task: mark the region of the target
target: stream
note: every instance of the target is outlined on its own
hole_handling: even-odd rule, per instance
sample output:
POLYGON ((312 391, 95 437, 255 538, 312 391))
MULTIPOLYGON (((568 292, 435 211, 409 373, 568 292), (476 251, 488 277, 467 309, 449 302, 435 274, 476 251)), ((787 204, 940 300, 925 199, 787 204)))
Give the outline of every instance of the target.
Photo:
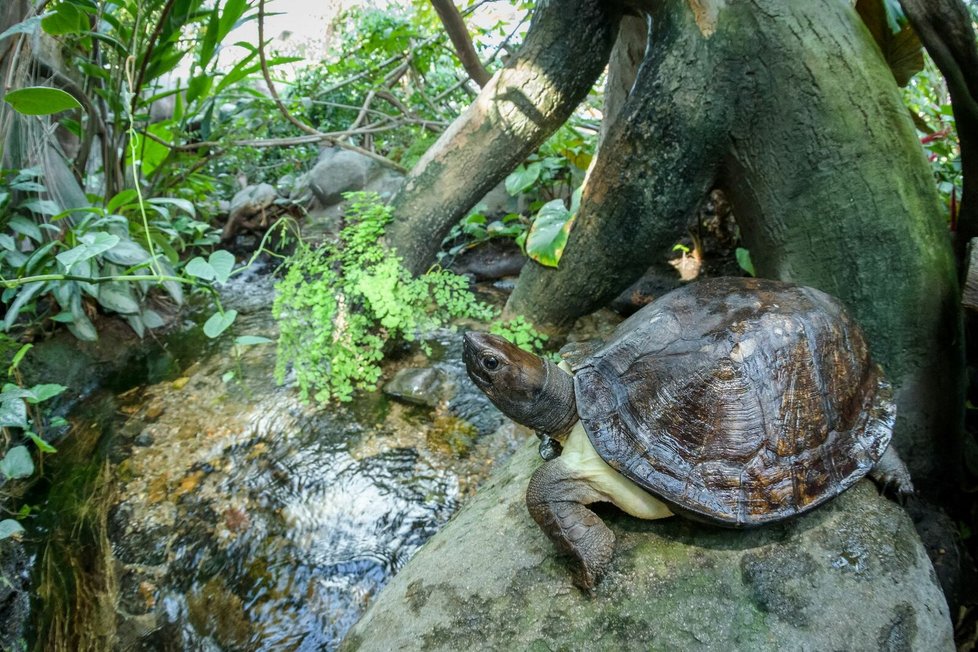
MULTIPOLYGON (((231 336, 212 344, 200 335, 200 327, 190 323, 151 353, 164 360, 148 366, 158 371, 137 386, 97 390, 72 412, 73 432, 46 461, 46 484, 33 521, 41 535, 35 549, 35 644, 45 649, 190 650, 333 650, 379 589, 448 519, 496 463, 508 457, 526 435, 515 432, 464 375, 459 334, 441 330, 428 335, 430 358, 415 346, 396 351, 385 378, 400 368, 428 368, 440 378, 442 389, 434 408, 401 403, 380 392, 363 395, 347 405, 303 405, 293 387, 274 385, 275 346, 271 343, 234 349, 231 336), (200 358, 180 364, 170 349, 198 341, 200 358)), ((276 337, 270 310, 273 291, 271 278, 251 273, 230 283, 224 295, 225 307, 240 311, 234 333, 276 337)))

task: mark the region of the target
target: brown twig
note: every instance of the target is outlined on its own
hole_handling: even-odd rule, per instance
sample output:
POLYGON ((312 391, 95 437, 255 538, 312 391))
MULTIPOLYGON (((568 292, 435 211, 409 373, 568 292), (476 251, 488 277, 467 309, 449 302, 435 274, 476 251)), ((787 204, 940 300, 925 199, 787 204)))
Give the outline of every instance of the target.
POLYGON ((330 142, 336 146, 354 151, 402 172, 407 172, 406 168, 376 153, 336 139, 337 136, 322 133, 294 117, 280 99, 270 74, 264 49, 264 32, 265 0, 259 0, 258 11, 258 46, 259 60, 263 76, 271 96, 279 110, 286 119, 302 131, 321 141, 330 142))

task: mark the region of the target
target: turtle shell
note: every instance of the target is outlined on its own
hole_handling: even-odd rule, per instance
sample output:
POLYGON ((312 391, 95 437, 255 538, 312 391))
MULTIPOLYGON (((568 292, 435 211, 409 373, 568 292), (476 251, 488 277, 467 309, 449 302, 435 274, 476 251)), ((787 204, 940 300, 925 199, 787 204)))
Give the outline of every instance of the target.
POLYGON ((749 526, 783 519, 808 510, 843 491, 869 472, 889 445, 895 413, 891 388, 870 358, 863 334, 838 301, 816 289, 767 280, 731 278, 699 281, 662 296, 623 322, 608 342, 573 368, 579 416, 596 451, 611 467, 689 516, 731 526, 749 526))

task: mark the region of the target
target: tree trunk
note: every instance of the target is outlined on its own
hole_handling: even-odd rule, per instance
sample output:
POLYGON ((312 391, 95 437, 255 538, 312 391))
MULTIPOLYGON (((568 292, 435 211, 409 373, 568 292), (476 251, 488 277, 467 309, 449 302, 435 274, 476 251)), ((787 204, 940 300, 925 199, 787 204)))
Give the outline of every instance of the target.
POLYGON ((506 309, 552 331, 566 330, 576 317, 604 305, 679 239, 690 215, 714 183, 726 190, 759 275, 813 285, 843 299, 867 331, 875 357, 898 387, 897 448, 904 453, 918 482, 934 485, 949 479, 960 421, 962 367, 956 281, 949 240, 930 172, 892 77, 864 25, 849 4, 826 0, 755 0, 751 2, 662 2, 653 10, 651 48, 621 116, 610 129, 587 182, 580 211, 558 270, 528 264, 506 309))
POLYGON ((549 0, 538 3, 527 37, 518 54, 485 85, 478 97, 428 151, 411 172, 392 203, 396 220, 388 230, 388 240, 402 257, 407 268, 416 274, 427 270, 449 230, 486 193, 500 182, 568 118, 576 106, 584 99, 605 66, 617 32, 620 13, 614 4, 599 0, 549 0))

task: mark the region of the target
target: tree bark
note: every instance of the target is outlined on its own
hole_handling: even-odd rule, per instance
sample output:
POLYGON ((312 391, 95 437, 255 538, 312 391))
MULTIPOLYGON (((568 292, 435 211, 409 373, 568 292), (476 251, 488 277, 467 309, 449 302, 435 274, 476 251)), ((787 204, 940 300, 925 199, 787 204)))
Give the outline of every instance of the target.
POLYGON ((468 75, 481 88, 487 84, 491 77, 479 59, 463 19, 452 0, 430 0, 452 42, 458 57, 468 75))
POLYGON ((901 0, 901 4, 914 30, 946 80, 951 100, 961 151, 961 163, 963 178, 962 198, 958 215, 958 248, 961 253, 971 238, 978 237, 978 50, 969 12, 960 0, 901 0))
POLYGON ((759 275, 813 285, 844 300, 868 333, 874 356, 897 386, 899 413, 895 440, 920 485, 935 487, 950 478, 947 469, 956 468, 956 435, 960 432, 962 371, 958 299, 953 256, 930 171, 892 77, 869 34, 849 4, 829 0, 661 3, 653 11, 652 46, 620 118, 611 128, 587 182, 577 220, 558 270, 528 263, 506 308, 553 332, 565 330, 575 318, 605 304, 678 240, 692 211, 715 182, 727 192, 759 275))
POLYGON ((617 32, 620 13, 615 4, 597 0, 549 0, 538 3, 526 40, 517 55, 491 79, 471 106, 447 129, 410 173, 392 203, 395 221, 388 230, 388 240, 413 274, 422 273, 429 267, 447 233, 483 195, 500 182, 568 118, 576 106, 582 101, 605 66, 617 32))

